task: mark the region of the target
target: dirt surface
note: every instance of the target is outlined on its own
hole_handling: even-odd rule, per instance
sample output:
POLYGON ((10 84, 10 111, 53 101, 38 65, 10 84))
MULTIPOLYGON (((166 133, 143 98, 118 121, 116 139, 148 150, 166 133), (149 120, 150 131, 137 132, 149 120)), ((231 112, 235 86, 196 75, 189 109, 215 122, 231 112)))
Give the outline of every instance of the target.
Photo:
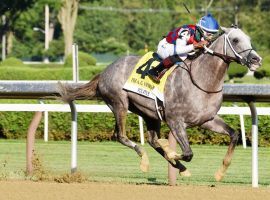
POLYGON ((60 200, 102 200, 144 200, 167 200, 171 199, 176 200, 220 200, 261 200, 270 199, 270 188, 262 187, 264 188, 256 188, 236 186, 218 186, 214 187, 206 186, 173 186, 143 185, 139 185, 107 183, 94 183, 94 182, 66 184, 66 183, 41 182, 19 181, 0 181, 0 199, 3 200, 60 200))

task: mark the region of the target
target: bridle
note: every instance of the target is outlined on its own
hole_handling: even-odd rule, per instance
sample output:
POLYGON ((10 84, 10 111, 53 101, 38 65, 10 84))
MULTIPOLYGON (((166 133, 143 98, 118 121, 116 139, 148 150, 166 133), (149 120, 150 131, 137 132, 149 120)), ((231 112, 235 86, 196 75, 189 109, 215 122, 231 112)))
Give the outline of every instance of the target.
MULTIPOLYGON (((229 36, 233 31, 237 29, 237 27, 234 27, 232 30, 231 29, 227 35, 224 31, 221 32, 212 39, 211 38, 210 43, 212 43, 218 38, 222 35, 225 34, 224 37, 224 54, 223 54, 216 52, 205 46, 204 47, 205 53, 208 53, 214 56, 217 56, 224 60, 223 61, 227 63, 236 62, 242 65, 249 65, 250 61, 248 61, 248 57, 249 57, 251 52, 253 49, 252 48, 239 52, 236 51, 230 41, 229 36), (236 57, 228 56, 227 53, 227 43, 233 52, 235 56, 236 57), (244 57, 239 54, 243 53, 247 51, 249 51, 248 55, 244 57)), ((223 90, 223 86, 220 90, 214 91, 209 91, 202 88, 197 84, 192 75, 191 71, 192 61, 191 62, 189 67, 186 62, 183 61, 186 67, 180 67, 186 70, 189 74, 192 82, 197 88, 207 93, 218 93, 222 91, 223 90)))
MULTIPOLYGON (((209 53, 215 56, 217 56, 223 59, 226 63, 235 62, 236 62, 242 65, 247 65, 247 67, 250 63, 250 61, 248 61, 248 57, 249 57, 253 49, 254 48, 251 48, 244 50, 240 52, 237 52, 234 48, 230 41, 229 36, 233 31, 237 29, 237 27, 235 27, 226 34, 224 33, 226 32, 222 32, 218 37, 222 35, 223 34, 225 34, 224 37, 224 54, 223 54, 216 52, 205 46, 204 45, 205 52, 209 53), (230 48, 233 52, 235 56, 236 57, 228 56, 227 53, 227 44, 228 44, 230 48), (249 51, 248 55, 244 57, 239 54, 246 52, 249 51)), ((216 37, 214 40, 217 39, 216 37)), ((209 41, 212 42, 214 41, 209 41)))

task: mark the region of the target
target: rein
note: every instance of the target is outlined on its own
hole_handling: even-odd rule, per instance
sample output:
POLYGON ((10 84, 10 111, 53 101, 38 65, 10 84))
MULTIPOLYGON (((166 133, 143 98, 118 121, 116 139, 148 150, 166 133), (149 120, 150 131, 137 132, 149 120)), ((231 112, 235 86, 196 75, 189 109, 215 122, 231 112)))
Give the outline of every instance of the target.
MULTIPOLYGON (((178 66, 180 67, 188 72, 189 75, 191 79, 191 82, 199 89, 204 92, 209 94, 218 93, 222 91, 223 91, 223 87, 219 90, 215 91, 212 91, 206 90, 199 86, 199 85, 195 80, 193 77, 191 69, 193 61, 192 59, 191 62, 189 66, 188 65, 184 60, 183 62, 186 67, 178 66)), ((226 63, 230 60, 230 61, 234 61, 237 59, 233 57, 232 57, 222 54, 215 52, 205 46, 204 45, 205 50, 213 55, 217 56, 223 59, 226 63)), ((211 43, 216 40, 219 36, 220 36, 225 32, 221 32, 214 38, 210 41, 211 43)))
POLYGON ((186 62, 184 60, 183 63, 185 64, 186 68, 181 66, 178 67, 180 67, 188 72, 189 75, 191 79, 191 82, 199 89, 206 93, 218 93, 222 91, 223 90, 223 86, 220 90, 214 91, 212 91, 206 90, 199 86, 193 77, 191 69, 192 64, 193 60, 192 60, 189 66, 188 66, 186 62))

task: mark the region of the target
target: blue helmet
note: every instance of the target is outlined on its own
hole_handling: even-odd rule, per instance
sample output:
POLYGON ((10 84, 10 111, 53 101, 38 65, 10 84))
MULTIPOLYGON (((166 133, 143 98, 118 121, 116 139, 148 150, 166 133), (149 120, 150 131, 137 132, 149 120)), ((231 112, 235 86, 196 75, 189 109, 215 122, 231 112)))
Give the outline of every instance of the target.
POLYGON ((218 32, 219 28, 219 25, 216 19, 209 13, 210 14, 206 14, 208 15, 202 17, 197 24, 197 26, 198 26, 204 30, 204 31, 214 33, 218 32))

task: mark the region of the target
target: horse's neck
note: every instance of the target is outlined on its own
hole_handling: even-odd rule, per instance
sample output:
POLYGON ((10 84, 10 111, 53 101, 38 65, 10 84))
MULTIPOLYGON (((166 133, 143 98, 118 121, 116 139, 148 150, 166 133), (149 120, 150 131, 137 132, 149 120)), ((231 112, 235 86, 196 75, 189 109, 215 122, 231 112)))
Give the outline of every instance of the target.
MULTIPOLYGON (((202 55, 192 62, 191 68, 191 72, 194 80, 200 87, 208 91, 215 91, 220 90, 224 82, 225 77, 228 66, 228 64, 224 62, 221 58, 208 54, 202 54, 202 55)), ((210 49, 214 50, 216 52, 223 53, 224 37, 225 36, 222 36, 216 40, 210 47, 210 49)))

